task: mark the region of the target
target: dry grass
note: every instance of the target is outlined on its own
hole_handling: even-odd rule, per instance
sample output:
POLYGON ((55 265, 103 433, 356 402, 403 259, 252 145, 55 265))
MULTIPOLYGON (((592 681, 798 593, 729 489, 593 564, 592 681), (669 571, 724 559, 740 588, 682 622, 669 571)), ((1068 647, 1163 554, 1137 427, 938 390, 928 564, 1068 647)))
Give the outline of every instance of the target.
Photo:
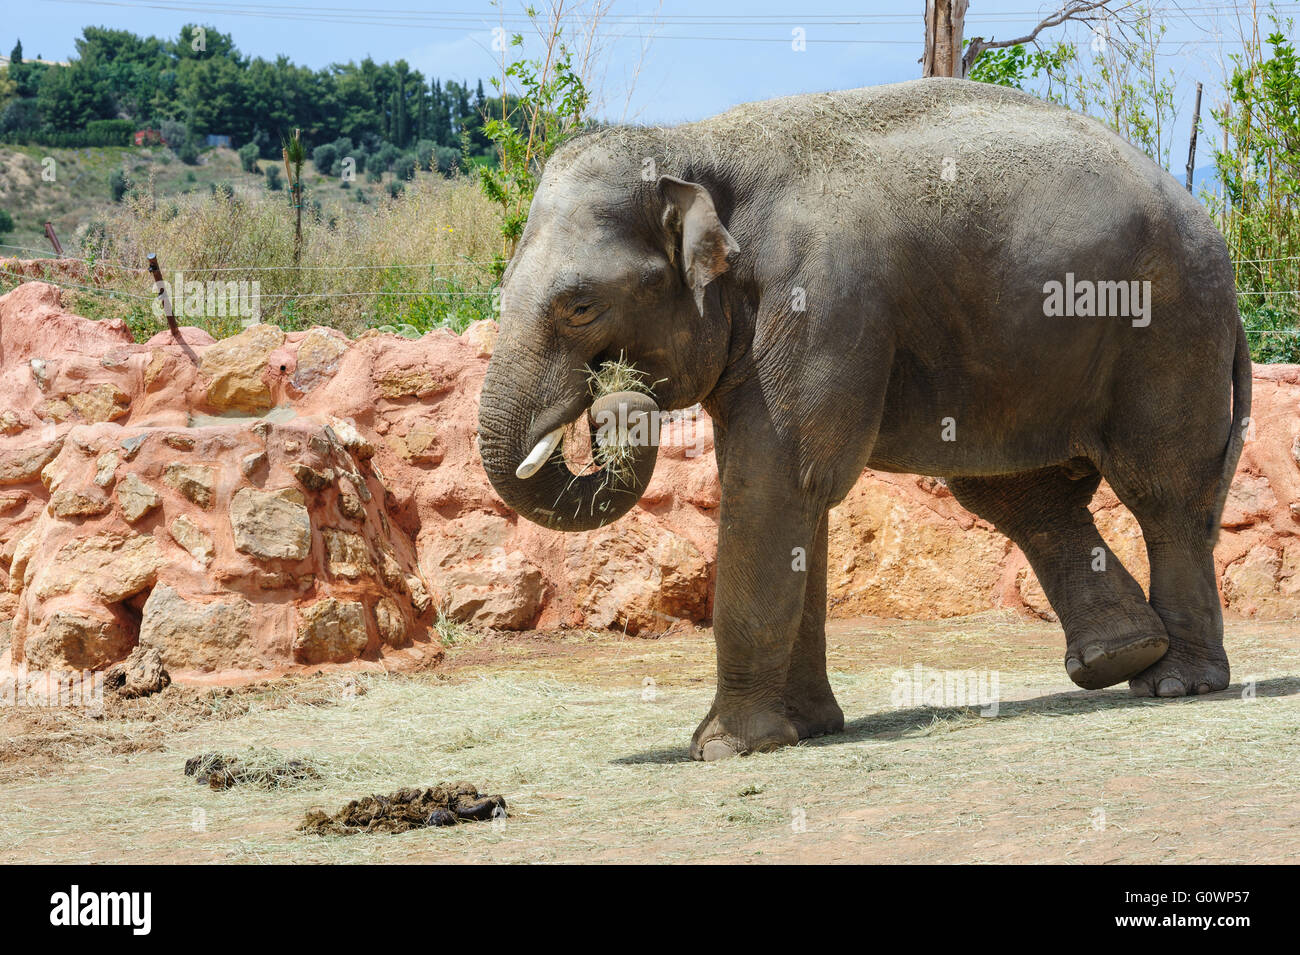
MULTIPOLYGON (((598 440, 591 449, 593 464, 605 474, 607 483, 616 487, 631 485, 638 449, 626 441, 627 436, 620 427, 610 434, 608 428, 603 428, 597 435, 605 440, 598 440)), ((635 392, 652 396, 654 383, 649 382, 647 375, 625 360, 621 351, 618 359, 604 362, 596 369, 587 368, 589 392, 593 401, 607 395, 623 392, 635 392)))
MULTIPOLYGON (((122 269, 144 267, 148 252, 157 252, 168 282, 181 270, 187 281, 260 282, 262 320, 292 330, 318 325, 334 326, 353 336, 370 327, 389 327, 414 335, 442 325, 459 331, 472 320, 494 316, 491 289, 496 283, 492 262, 499 249, 498 215, 471 180, 420 175, 395 199, 375 194, 367 204, 349 203, 318 218, 304 210, 304 240, 300 267, 293 267, 294 213, 285 194, 251 190, 153 199, 147 190, 130 197, 85 239, 84 256, 107 267, 109 278, 94 291, 71 291, 76 307, 91 317, 123 317, 138 338, 166 327, 151 313, 153 287, 148 275, 122 269)), ((181 323, 200 326, 219 338, 242 329, 239 316, 184 316, 181 323)), ((0 292, 16 284, 10 280, 0 283, 0 292)))
MULTIPOLYGON (((987 618, 926 624, 889 623, 835 630, 832 681, 850 721, 845 734, 777 753, 706 765, 689 762, 684 746, 711 697, 711 646, 705 632, 652 641, 562 639, 543 654, 536 636, 462 651, 473 664, 419 675, 360 675, 360 693, 326 682, 297 684, 303 702, 248 706, 240 716, 178 724, 147 750, 114 755, 108 741, 84 743, 77 759, 0 784, 0 861, 19 861, 711 861, 1283 861, 1294 857, 1300 817, 1296 724, 1300 709, 1300 645, 1291 626, 1229 624, 1237 671, 1255 678, 1255 699, 1243 699, 1241 684, 1208 698, 1170 701, 1133 700, 1120 691, 1078 692, 1063 677, 1051 628, 987 618), (341 839, 294 832, 306 809, 332 808, 365 794, 462 779, 507 798, 512 816, 502 830, 485 825, 341 839), (916 661, 953 668, 980 666, 1001 660, 1002 712, 986 719, 965 708, 893 707, 892 675, 916 661), (206 791, 181 773, 186 756, 206 752, 270 752, 308 762, 321 776, 289 789, 206 791), (643 699, 644 677, 655 679, 654 699, 643 699), (504 650, 517 644, 534 655, 524 660, 504 650)), ((123 733, 146 732, 129 717, 120 721, 123 733)))

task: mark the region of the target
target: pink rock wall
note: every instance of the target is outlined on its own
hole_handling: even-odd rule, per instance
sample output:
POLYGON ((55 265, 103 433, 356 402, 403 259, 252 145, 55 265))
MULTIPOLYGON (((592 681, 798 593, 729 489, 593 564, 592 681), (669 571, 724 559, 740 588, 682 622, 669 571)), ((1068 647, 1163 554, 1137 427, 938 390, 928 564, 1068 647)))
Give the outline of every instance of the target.
MULTIPOLYGON (((645 633, 711 617, 719 490, 707 416, 685 414, 667 428, 656 474, 640 505, 616 525, 589 534, 561 535, 521 521, 498 500, 481 469, 476 450, 477 398, 496 331, 492 322, 478 323, 461 336, 436 331, 416 341, 372 333, 354 342, 327 328, 287 334, 264 324, 217 343, 196 328, 184 331, 197 365, 166 335, 135 345, 121 322, 89 322, 63 310, 56 287, 31 281, 0 299, 0 645, 7 629, 10 649, 0 663, 99 668, 122 659, 137 642, 160 647, 168 666, 181 674, 271 670, 356 659, 435 660, 440 652, 431 630, 438 612, 476 626, 512 629, 586 627, 645 633)), ((1050 617, 1050 609, 1022 555, 993 529, 963 510, 935 479, 867 472, 832 516, 830 576, 833 615, 950 616, 1005 606, 1050 617)), ((1216 552, 1225 604, 1233 612, 1273 619, 1300 616, 1300 437, 1300 368, 1257 365, 1252 428, 1216 552)), ((1145 557, 1137 525, 1105 486, 1093 504, 1103 534, 1137 577, 1145 582, 1145 557)))

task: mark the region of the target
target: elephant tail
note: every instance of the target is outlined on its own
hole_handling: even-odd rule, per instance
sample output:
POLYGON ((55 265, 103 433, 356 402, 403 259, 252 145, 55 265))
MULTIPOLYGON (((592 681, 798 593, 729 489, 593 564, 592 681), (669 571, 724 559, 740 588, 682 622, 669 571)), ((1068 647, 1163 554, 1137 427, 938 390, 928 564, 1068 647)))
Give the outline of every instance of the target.
POLYGON ((1240 457, 1249 425, 1252 399, 1252 379, 1253 369, 1247 336, 1243 325, 1238 318, 1233 370, 1233 421, 1223 458, 1222 469, 1216 504, 1211 516, 1212 525, 1210 529, 1211 545, 1217 543, 1222 515, 1240 457))

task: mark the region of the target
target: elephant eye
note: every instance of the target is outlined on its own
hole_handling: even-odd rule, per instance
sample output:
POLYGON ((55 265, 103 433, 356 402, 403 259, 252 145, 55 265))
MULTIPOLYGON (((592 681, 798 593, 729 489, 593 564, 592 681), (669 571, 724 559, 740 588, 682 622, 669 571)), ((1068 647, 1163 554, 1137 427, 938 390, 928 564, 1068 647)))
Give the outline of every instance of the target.
POLYGON ((602 313, 601 309, 591 303, 575 303, 569 307, 569 325, 578 326, 587 324, 599 317, 602 313))

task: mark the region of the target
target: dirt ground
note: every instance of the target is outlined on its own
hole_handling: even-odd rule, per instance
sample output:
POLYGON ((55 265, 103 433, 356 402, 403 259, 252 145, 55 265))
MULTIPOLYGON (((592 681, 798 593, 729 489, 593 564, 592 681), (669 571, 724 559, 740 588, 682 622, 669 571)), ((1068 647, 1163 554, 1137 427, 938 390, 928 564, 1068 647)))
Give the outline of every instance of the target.
POLYGON ((1300 626, 1229 620, 1227 641, 1235 672, 1232 687, 1209 697, 1162 701, 1131 699, 1124 690, 1078 691, 1063 674, 1060 628, 992 613, 938 622, 836 620, 829 635, 832 681, 848 719, 847 732, 776 753, 704 765, 686 759, 686 742, 712 697, 712 634, 701 629, 648 640, 582 632, 475 637, 453 647, 438 670, 402 675, 333 673, 226 690, 173 685, 155 698, 108 702, 103 714, 13 706, 0 709, 0 862, 599 862, 1296 862, 1300 846, 1300 626), (311 808, 334 813, 351 798, 462 780, 507 800, 510 818, 391 834, 318 835, 296 830, 311 808), (315 772, 285 785, 211 789, 184 775, 186 759, 211 751, 257 760, 300 760, 315 772), (997 715, 981 715, 980 701, 904 697, 902 687, 923 686, 939 669, 998 680, 997 715))

